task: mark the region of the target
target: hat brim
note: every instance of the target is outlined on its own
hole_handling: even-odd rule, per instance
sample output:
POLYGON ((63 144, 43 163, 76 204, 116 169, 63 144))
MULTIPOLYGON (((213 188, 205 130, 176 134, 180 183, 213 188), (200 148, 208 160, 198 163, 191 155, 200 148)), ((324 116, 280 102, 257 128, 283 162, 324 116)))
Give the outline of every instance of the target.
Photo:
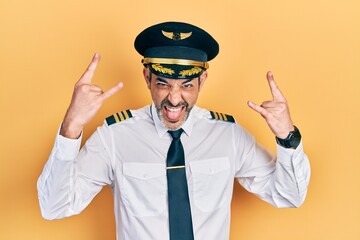
POLYGON ((176 79, 191 79, 199 77, 204 71, 205 69, 201 67, 195 66, 184 65, 168 64, 150 63, 146 65, 148 66, 150 71, 154 74, 165 78, 176 79))

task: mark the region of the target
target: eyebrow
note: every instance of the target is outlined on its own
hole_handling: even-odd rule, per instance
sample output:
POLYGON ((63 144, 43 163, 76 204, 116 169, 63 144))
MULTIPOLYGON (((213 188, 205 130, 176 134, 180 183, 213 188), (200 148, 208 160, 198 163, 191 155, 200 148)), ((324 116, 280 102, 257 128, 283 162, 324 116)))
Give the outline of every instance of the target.
POLYGON ((167 83, 167 84, 169 83, 165 80, 159 77, 157 77, 157 81, 164 82, 162 83, 167 83))
POLYGON ((182 85, 192 81, 195 79, 193 78, 191 79, 187 79, 186 81, 182 82, 182 85))
MULTIPOLYGON (((157 77, 157 81, 158 81, 168 84, 168 81, 164 79, 160 78, 162 77, 157 77)), ((192 79, 188 79, 181 83, 182 85, 192 81, 194 80, 194 78, 192 79)))

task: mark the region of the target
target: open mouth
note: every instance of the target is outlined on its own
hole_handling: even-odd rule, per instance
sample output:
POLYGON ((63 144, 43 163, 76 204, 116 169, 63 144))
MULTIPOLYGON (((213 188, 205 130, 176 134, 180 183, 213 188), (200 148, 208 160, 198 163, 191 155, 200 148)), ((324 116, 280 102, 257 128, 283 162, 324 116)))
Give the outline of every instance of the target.
POLYGON ((180 121, 182 117, 183 116, 186 109, 186 106, 180 105, 182 106, 175 107, 171 107, 167 105, 164 105, 163 107, 163 111, 165 118, 169 121, 174 123, 180 121))

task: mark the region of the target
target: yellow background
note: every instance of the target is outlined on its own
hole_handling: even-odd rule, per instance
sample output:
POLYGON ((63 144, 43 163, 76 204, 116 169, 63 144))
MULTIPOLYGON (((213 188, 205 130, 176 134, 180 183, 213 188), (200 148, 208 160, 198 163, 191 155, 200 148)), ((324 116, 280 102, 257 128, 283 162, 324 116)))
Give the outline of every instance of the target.
POLYGON ((305 149, 311 161, 312 175, 307 200, 300 209, 276 209, 236 186, 232 207, 231 239, 259 240, 348 239, 360 239, 360 160, 358 152, 359 147, 360 63, 360 5, 358 0, 344 0, 340 1, 316 0, 291 1, 285 0, 239 1, 152 1, 36 0, 0 0, 0 135, 0 239, 87 239, 115 239, 115 229, 112 198, 110 188, 105 188, 82 214, 62 220, 46 221, 41 218, 37 197, 36 182, 51 150, 56 132, 69 103, 74 84, 85 69, 95 51, 101 52, 102 59, 94 78, 95 83, 107 90, 119 81, 124 81, 124 88, 120 93, 108 100, 92 122, 85 128, 85 140, 107 116, 122 109, 135 109, 149 103, 151 99, 141 75, 141 58, 133 48, 133 40, 139 32, 150 25, 169 20, 190 22, 207 30, 217 39, 221 47, 219 56, 210 63, 209 76, 198 102, 200 106, 234 115, 240 123, 253 133, 262 144, 274 150, 274 138, 263 119, 245 105, 248 99, 260 103, 271 98, 265 76, 267 70, 272 70, 279 86, 289 102, 293 120, 299 127, 303 135, 305 149))

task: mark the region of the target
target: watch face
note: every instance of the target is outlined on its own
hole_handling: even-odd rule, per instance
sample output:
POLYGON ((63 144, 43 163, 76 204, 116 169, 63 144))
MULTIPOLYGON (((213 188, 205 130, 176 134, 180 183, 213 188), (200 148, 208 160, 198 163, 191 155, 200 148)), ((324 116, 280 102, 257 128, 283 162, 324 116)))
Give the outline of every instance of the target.
POLYGON ((291 147, 295 147, 296 148, 300 143, 300 138, 295 138, 291 140, 290 143, 291 147))
POLYGON ((289 145, 294 148, 295 148, 300 144, 301 138, 300 132, 298 130, 294 132, 293 133, 290 137, 289 140, 289 145))

